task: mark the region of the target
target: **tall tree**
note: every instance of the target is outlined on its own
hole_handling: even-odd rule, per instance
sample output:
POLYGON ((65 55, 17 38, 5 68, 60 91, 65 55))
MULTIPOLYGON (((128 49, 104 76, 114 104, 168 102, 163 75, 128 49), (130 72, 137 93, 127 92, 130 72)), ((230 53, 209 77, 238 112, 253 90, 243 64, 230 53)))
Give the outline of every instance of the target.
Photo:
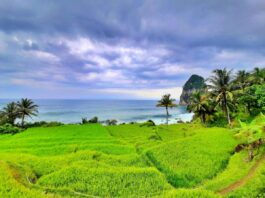
POLYGON ((12 103, 9 103, 5 106, 1 112, 0 112, 3 117, 4 120, 7 120, 5 121, 11 124, 14 125, 15 121, 18 116, 18 111, 17 104, 14 102, 10 102, 12 103))
POLYGON ((171 108, 175 107, 178 105, 174 103, 175 101, 175 99, 172 99, 170 94, 166 94, 164 95, 163 95, 161 100, 159 100, 156 106, 159 107, 165 107, 166 109, 166 123, 168 126, 169 113, 168 109, 171 108))
POLYGON ((35 104, 31 99, 23 98, 21 100, 17 102, 18 112, 21 119, 21 125, 23 128, 25 119, 27 117, 37 116, 38 112, 38 105, 35 104))
POLYGON ((237 72, 236 76, 235 81, 234 81, 237 86, 244 91, 245 89, 249 84, 249 78, 250 74, 244 70, 241 70, 237 72))
POLYGON ((216 101, 222 108, 227 118, 228 123, 229 125, 231 124, 231 120, 228 103, 229 102, 228 100, 232 101, 233 99, 233 95, 231 91, 232 83, 232 74, 231 76, 232 71, 230 69, 229 71, 226 68, 222 69, 218 69, 213 71, 213 76, 212 76, 207 80, 211 83, 208 85, 210 90, 216 97, 216 101))
POLYGON ((263 84, 265 81, 265 68, 260 68, 256 67, 252 73, 252 79, 251 77, 252 83, 253 84, 263 84))
POLYGON ((205 123, 206 121, 206 115, 209 114, 210 114, 211 110, 210 110, 208 97, 204 94, 203 94, 199 91, 193 93, 190 99, 190 103, 187 108, 189 111, 194 112, 196 116, 200 117, 202 123, 205 123))

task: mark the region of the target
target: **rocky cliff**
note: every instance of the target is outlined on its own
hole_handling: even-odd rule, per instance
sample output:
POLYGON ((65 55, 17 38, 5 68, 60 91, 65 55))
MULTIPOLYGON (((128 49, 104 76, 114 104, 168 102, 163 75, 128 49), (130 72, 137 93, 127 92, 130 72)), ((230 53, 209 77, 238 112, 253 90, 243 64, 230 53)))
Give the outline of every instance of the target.
POLYGON ((188 105, 189 103, 189 99, 193 92, 203 89, 205 87, 205 83, 204 78, 198 75, 193 74, 184 85, 183 88, 182 93, 180 97, 180 101, 179 104, 182 105, 188 105))

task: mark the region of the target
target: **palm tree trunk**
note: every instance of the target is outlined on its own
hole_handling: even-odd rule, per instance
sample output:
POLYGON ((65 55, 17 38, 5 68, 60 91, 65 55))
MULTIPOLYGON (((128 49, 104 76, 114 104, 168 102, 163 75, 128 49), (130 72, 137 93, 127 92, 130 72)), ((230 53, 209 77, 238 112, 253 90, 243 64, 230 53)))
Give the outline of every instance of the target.
POLYGON ((168 107, 166 105, 166 123, 168 126, 168 120, 169 116, 168 107))
POLYGON ((224 99, 225 111, 227 119, 229 125, 231 125, 231 120, 229 110, 227 103, 227 100, 225 92, 224 95, 224 99))
POLYGON ((206 120, 206 116, 204 112, 202 115, 203 124, 204 123, 205 125, 206 120))
POLYGON ((24 124, 24 120, 25 116, 23 114, 22 116, 21 125, 23 128, 24 124))
POLYGON ((226 106, 226 112, 227 116, 228 124, 231 125, 231 120, 229 110, 227 104, 226 106))

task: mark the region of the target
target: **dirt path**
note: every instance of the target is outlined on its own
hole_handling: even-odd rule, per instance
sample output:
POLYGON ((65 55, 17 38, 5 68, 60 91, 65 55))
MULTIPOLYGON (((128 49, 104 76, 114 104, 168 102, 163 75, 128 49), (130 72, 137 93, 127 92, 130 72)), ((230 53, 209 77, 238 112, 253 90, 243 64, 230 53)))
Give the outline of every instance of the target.
POLYGON ((218 191, 219 194, 224 195, 225 195, 234 190, 235 190, 240 187, 247 183, 254 175, 256 173, 257 169, 265 160, 265 156, 262 157, 256 161, 256 162, 251 168, 248 173, 244 177, 237 181, 222 189, 218 191))

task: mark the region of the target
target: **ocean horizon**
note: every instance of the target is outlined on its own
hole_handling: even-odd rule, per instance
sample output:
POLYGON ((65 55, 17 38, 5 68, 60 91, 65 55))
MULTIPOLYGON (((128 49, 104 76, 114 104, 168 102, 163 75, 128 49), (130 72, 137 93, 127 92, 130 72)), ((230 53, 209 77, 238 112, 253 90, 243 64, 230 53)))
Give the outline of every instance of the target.
MULTIPOLYGON (((43 121, 56 121, 66 123, 80 123, 83 117, 89 119, 95 116, 97 116, 101 122, 108 119, 116 119, 119 123, 138 122, 143 122, 149 120, 153 120, 157 124, 161 124, 166 122, 166 115, 165 108, 160 107, 156 107, 157 100, 129 100, 119 99, 115 100, 111 99, 108 100, 100 99, 35 99, 33 100, 39 107, 39 112, 38 116, 27 119, 28 122, 43 121)), ((169 123, 176 123, 180 120, 185 121, 191 121, 193 114, 186 111, 186 106, 179 106, 175 108, 169 109, 170 114, 169 123)), ((20 99, 0 99, 0 110, 9 102, 13 101, 17 101, 20 99)))

